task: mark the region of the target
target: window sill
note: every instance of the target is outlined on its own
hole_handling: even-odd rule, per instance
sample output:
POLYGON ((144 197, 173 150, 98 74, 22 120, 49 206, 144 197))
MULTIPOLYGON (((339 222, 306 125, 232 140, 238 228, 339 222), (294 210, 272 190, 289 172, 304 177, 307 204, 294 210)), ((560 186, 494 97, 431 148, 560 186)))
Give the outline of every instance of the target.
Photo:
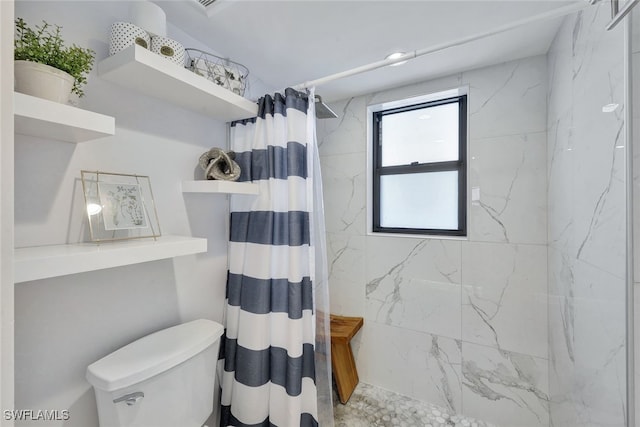
POLYGON ((469 239, 468 235, 466 236, 453 236, 439 235, 417 234, 388 233, 382 232, 374 232, 369 230, 367 232, 367 236, 392 237, 407 238, 420 239, 441 240, 468 241, 469 239))

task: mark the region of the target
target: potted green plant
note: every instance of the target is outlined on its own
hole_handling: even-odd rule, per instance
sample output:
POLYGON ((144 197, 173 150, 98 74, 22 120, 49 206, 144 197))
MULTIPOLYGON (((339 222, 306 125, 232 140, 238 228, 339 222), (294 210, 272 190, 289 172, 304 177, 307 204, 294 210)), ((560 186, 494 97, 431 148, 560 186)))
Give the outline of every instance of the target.
POLYGON ((15 22, 16 30, 16 36, 14 44, 15 78, 17 91, 63 103, 68 102, 71 93, 76 93, 80 97, 84 95, 83 86, 87 81, 86 75, 91 71, 94 61, 95 52, 90 49, 81 48, 74 44, 69 47, 65 46, 60 32, 61 26, 51 25, 44 21, 42 25, 31 29, 22 18, 17 18, 15 22))

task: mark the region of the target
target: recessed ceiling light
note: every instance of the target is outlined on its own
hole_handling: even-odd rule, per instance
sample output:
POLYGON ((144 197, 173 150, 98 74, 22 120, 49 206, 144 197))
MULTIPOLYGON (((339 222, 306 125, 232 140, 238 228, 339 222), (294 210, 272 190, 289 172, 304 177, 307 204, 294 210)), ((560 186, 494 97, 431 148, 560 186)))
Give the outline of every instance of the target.
MULTIPOLYGON (((406 52, 394 52, 386 57, 385 59, 396 59, 401 57, 406 54, 404 53, 406 52)), ((391 66, 398 66, 406 63, 408 61, 404 60, 406 61, 402 61, 395 63, 389 65, 391 66)))

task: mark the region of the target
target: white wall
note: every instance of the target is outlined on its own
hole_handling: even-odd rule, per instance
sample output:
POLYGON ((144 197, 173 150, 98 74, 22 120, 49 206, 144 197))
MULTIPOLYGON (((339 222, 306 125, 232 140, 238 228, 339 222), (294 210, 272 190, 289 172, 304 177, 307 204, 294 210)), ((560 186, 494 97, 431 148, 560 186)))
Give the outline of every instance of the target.
POLYGON ((323 172, 329 253, 331 303, 332 313, 365 317, 364 327, 354 340, 358 371, 362 381, 449 408, 454 411, 506 426, 548 426, 546 254, 546 115, 547 62, 543 55, 453 75, 448 77, 333 103, 331 107, 340 115, 339 119, 319 121, 318 129, 323 172), (470 204, 468 239, 423 239, 369 235, 366 231, 366 107, 370 105, 454 88, 469 84, 469 186, 480 188, 480 203, 470 204))
MULTIPOLYGON (((14 402, 14 296, 13 271, 13 168, 14 149, 13 120, 13 62, 12 53, 14 1, 1 1, 0 7, 0 160, 0 305, 0 409, 9 410, 13 408, 14 402)), ((0 422, 1 426, 9 426, 14 424, 9 420, 4 420, 4 415, 0 422)))
MULTIPOLYGON (((86 366, 119 347, 150 332, 195 318, 207 318, 221 322, 226 280, 228 203, 225 195, 181 194, 179 181, 200 176, 197 164, 198 156, 211 146, 226 146, 226 124, 130 91, 100 79, 93 68, 80 107, 116 117, 116 136, 77 145, 22 136, 16 136, 15 171, 15 231, 17 247, 83 241, 87 239, 80 178, 80 169, 142 174, 150 176, 163 234, 191 235, 208 239, 208 253, 20 284, 16 286, 15 304, 16 406, 21 409, 70 409, 71 419, 60 425, 84 427, 98 426, 93 391, 84 378, 86 366)), ((23 1, 16 4, 16 15, 33 25, 43 20, 63 26, 64 39, 95 50, 98 61, 108 55, 108 30, 112 22, 128 19, 128 2, 41 2, 23 1)), ((204 47, 171 26, 168 34, 188 46, 204 47)))

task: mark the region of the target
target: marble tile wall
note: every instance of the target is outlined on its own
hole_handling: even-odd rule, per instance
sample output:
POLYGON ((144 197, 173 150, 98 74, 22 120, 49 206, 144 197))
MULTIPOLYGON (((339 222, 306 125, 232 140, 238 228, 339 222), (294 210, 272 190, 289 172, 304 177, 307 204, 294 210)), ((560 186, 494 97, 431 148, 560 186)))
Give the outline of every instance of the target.
POLYGON ((550 424, 557 427, 598 426, 625 427, 626 389, 625 345, 625 261, 624 122, 623 38, 622 25, 607 33, 605 26, 610 18, 608 4, 598 6, 565 18, 548 54, 548 216, 549 370, 550 424), (614 112, 604 114, 601 107, 612 102, 620 105, 614 112))
POLYGON ((332 313, 365 317, 365 326, 353 341, 361 381, 445 407, 453 411, 503 426, 533 427, 548 426, 547 249, 546 245, 547 219, 547 61, 546 56, 537 56, 333 103, 332 107, 341 117, 317 122, 325 196, 332 313), (480 188, 480 201, 469 206, 469 235, 467 239, 426 239, 368 234, 366 229, 367 161, 366 109, 368 105, 460 87, 469 87, 469 186, 480 188))
POLYGON ((636 82, 640 82, 640 9, 636 8, 632 13, 632 26, 633 30, 631 42, 632 58, 632 67, 633 71, 632 78, 633 83, 632 87, 633 117, 633 149, 634 159, 633 164, 634 174, 633 178, 634 186, 633 192, 634 228, 634 278, 635 308, 634 312, 635 328, 635 401, 636 421, 640 415, 640 135, 640 85, 636 82))

